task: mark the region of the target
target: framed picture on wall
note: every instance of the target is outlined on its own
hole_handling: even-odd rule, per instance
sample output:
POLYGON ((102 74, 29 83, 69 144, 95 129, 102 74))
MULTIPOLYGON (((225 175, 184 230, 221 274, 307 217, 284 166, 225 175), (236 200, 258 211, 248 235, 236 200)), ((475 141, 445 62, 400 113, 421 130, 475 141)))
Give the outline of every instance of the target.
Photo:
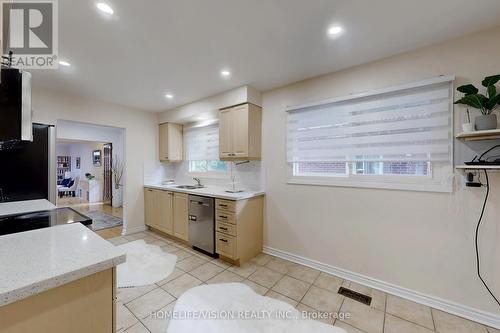
POLYGON ((94 150, 93 153, 93 165, 96 166, 101 166, 101 157, 102 153, 101 150, 94 150))
POLYGON ((76 169, 80 169, 81 163, 81 157, 76 157, 76 169))

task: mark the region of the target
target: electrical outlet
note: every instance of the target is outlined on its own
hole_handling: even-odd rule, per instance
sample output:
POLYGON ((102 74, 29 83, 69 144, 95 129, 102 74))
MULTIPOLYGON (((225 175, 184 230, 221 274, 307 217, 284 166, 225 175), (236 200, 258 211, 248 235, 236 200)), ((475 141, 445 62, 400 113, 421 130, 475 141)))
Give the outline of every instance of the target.
POLYGON ((479 181, 476 173, 471 172, 467 172, 465 175, 465 186, 468 187, 481 187, 481 183, 479 181))

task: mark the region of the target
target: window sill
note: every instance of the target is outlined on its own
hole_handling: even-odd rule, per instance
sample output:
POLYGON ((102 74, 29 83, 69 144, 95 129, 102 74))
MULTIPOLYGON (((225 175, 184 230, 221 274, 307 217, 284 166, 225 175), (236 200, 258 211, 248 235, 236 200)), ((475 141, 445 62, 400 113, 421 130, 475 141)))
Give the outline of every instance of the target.
POLYGON ((415 191, 436 192, 449 193, 453 192, 453 183, 451 180, 447 182, 439 182, 428 178, 420 180, 414 178, 404 181, 392 178, 388 179, 371 180, 347 179, 342 177, 330 179, 331 178, 297 177, 289 177, 287 180, 287 184, 292 185, 303 185, 318 186, 341 187, 367 188, 378 189, 387 189, 398 190, 415 191))

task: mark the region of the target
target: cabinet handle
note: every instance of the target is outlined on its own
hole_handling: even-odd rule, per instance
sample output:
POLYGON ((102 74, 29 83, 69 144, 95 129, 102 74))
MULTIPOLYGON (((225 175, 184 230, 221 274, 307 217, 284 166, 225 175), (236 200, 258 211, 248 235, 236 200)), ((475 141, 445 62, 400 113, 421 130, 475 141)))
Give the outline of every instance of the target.
POLYGON ((227 231, 228 229, 225 227, 219 227, 219 229, 227 231))
POLYGON ((226 243, 229 242, 225 239, 220 238, 219 241, 221 241, 226 243))
POLYGON ((219 218, 225 219, 229 218, 227 216, 219 215, 219 218))
POLYGON ((227 208, 228 207, 227 204, 219 204, 220 207, 226 207, 227 208))

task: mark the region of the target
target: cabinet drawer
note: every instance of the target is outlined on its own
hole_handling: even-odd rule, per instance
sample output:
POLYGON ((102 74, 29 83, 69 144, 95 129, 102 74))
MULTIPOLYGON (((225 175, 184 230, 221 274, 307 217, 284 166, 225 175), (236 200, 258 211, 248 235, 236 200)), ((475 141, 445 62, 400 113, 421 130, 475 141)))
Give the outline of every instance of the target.
POLYGON ((215 216, 217 221, 225 222, 227 223, 236 224, 236 221, 235 214, 230 212, 217 209, 216 211, 216 215, 215 216))
POLYGON ((216 231, 219 232, 226 234, 233 235, 231 236, 236 236, 236 226, 231 224, 225 223, 220 221, 216 221, 216 231))
POLYGON ((221 255, 222 255, 231 259, 237 259, 236 256, 236 238, 219 232, 216 232, 216 252, 221 255))
POLYGON ((222 210, 228 211, 231 212, 236 212, 236 202, 234 201, 224 200, 220 199, 216 199, 216 208, 222 210))

